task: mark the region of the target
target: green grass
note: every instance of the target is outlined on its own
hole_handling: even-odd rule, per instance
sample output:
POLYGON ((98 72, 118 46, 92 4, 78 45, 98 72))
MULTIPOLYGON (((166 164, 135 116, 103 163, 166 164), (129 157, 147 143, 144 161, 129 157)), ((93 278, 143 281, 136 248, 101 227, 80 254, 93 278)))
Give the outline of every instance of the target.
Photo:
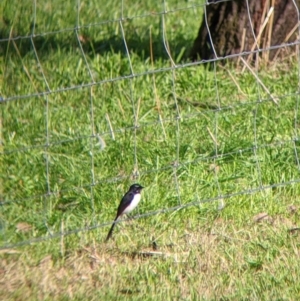
POLYGON ((281 100, 277 107, 247 69, 244 73, 233 64, 216 64, 216 71, 202 66, 184 66, 202 18, 202 8, 189 1, 169 1, 166 8, 169 12, 163 16, 164 7, 151 1, 140 3, 124 3, 122 23, 130 56, 126 53, 120 24, 121 6, 119 1, 89 1, 80 3, 79 23, 75 2, 55 1, 37 6, 34 36, 31 41, 33 14, 32 1, 4 1, 0 4, 1 20, 0 39, 23 37, 8 41, 0 40, 0 96, 7 100, 1 103, 0 135, 0 196, 1 200, 0 215, 0 294, 6 300, 268 300, 295 300, 299 294, 299 230, 290 230, 299 226, 299 161, 298 65, 295 57, 260 69, 258 75, 270 92, 281 100), (121 196, 134 181, 146 186, 142 201, 136 213, 143 217, 117 225, 112 241, 104 245, 109 223, 113 218, 121 196), (163 20, 172 58, 179 68, 173 69, 163 44, 163 20), (79 45, 74 28, 77 24, 84 56, 79 45), (217 210, 222 197, 226 208, 217 210), (268 214, 260 221, 255 220, 260 213, 268 214), (26 244, 40 238, 49 238, 38 243, 26 244), (60 236, 60 232, 68 233, 76 230, 72 235, 60 236), (76 231, 92 227, 91 231, 76 231), (153 214, 161 209, 167 212, 153 214))

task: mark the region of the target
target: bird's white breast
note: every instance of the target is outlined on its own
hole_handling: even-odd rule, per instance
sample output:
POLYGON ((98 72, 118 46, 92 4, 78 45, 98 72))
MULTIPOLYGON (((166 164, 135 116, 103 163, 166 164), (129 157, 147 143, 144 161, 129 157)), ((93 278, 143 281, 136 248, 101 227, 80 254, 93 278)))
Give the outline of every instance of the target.
POLYGON ((141 199, 141 194, 139 193, 137 194, 135 194, 133 199, 128 207, 124 210, 123 214, 127 214, 134 210, 137 206, 141 199))

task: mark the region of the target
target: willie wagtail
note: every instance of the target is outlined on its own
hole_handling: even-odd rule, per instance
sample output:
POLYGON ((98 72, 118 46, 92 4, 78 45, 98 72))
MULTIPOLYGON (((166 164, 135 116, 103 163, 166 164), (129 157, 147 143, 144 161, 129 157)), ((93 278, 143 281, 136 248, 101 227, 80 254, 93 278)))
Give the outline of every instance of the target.
POLYGON ((132 184, 129 189, 123 197, 120 203, 118 208, 116 217, 114 221, 106 238, 106 241, 108 241, 112 234, 115 225, 120 216, 124 215, 122 214, 127 214, 134 210, 138 204, 141 198, 141 191, 144 187, 139 184, 132 184))

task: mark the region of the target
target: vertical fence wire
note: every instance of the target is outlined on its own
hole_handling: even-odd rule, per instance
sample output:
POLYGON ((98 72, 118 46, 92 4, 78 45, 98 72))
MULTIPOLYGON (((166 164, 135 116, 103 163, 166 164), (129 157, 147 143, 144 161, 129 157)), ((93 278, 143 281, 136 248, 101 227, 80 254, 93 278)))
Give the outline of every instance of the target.
MULTIPOLYGON (((296 92, 280 95, 281 99, 295 98, 293 129, 293 137, 283 138, 278 142, 264 143, 260 137, 260 111, 263 105, 274 105, 270 96, 264 97, 263 80, 260 76, 258 66, 247 66, 255 80, 257 100, 233 105, 225 105, 220 95, 221 85, 219 81, 218 64, 224 60, 240 57, 247 64, 242 57, 248 54, 254 55, 258 63, 260 53, 266 49, 260 49, 252 21, 249 1, 246 0, 248 18, 252 35, 256 45, 255 50, 249 53, 235 54, 224 58, 217 54, 209 25, 207 6, 215 4, 208 0, 203 6, 203 16, 214 58, 207 61, 187 62, 178 62, 172 48, 171 27, 168 23, 169 14, 197 8, 199 4, 190 6, 184 9, 180 7, 169 8, 167 1, 163 0, 160 11, 129 17, 124 15, 128 3, 122 0, 120 10, 109 20, 102 22, 85 24, 80 13, 84 3, 80 0, 76 0, 76 20, 73 28, 67 28, 48 33, 37 34, 37 1, 33 0, 31 35, 0 40, 0 42, 23 40, 29 40, 44 87, 42 91, 36 89, 34 93, 23 95, 12 95, 0 100, 4 105, 18 100, 26 102, 30 98, 42 99, 44 107, 44 119, 43 142, 39 144, 29 141, 28 145, 7 149, 1 148, 1 156, 17 154, 34 149, 42 149, 45 167, 45 188, 44 193, 17 199, 4 194, 1 200, 1 206, 30 202, 35 199, 42 200, 44 225, 48 229, 44 236, 31 237, 15 244, 6 243, 0 245, 0 249, 12 247, 92 230, 109 225, 107 221, 96 222, 95 185, 110 185, 128 179, 136 181, 159 172, 171 171, 172 187, 176 193, 177 200, 176 205, 136 215, 135 218, 147 217, 207 202, 219 201, 219 209, 224 208, 224 200, 228 198, 258 192, 264 194, 267 189, 300 183, 300 178, 290 178, 284 182, 264 183, 262 167, 260 160, 260 151, 272 147, 293 146, 297 168, 300 169, 298 152, 299 134, 300 53, 298 48, 298 84, 296 92), (92 214, 91 220, 83 226, 64 231, 53 230, 48 224, 49 213, 52 209, 51 198, 59 198, 61 194, 68 192, 72 189, 54 189, 51 176, 52 161, 51 147, 78 141, 89 141, 90 169, 90 179, 85 183, 74 187, 72 191, 90 189, 90 203, 92 214), (77 51, 82 59, 87 73, 87 83, 77 83, 54 89, 48 77, 47 70, 36 46, 36 38, 59 33, 71 33, 76 37, 77 51), (89 98, 89 134, 65 139, 52 139, 51 127, 52 97, 62 92, 86 90, 89 98), (86 29, 103 29, 111 23, 117 24, 116 36, 112 37, 112 42, 120 47, 121 56, 125 55, 128 65, 127 74, 118 75, 105 79, 97 77, 92 60, 87 52, 87 47, 81 39, 82 31, 86 29), (213 98, 216 102, 216 107, 183 114, 180 106, 181 92, 179 92, 180 70, 186 68, 202 68, 203 63, 210 63, 215 92, 213 98), (152 68, 138 73, 130 47, 134 40, 130 40, 128 30, 134 29, 134 21, 148 17, 159 19, 159 42, 167 58, 168 66, 157 66, 151 53, 152 68), (120 176, 112 172, 109 178, 100 179, 95 169, 99 159, 95 144, 105 145, 104 139, 111 137, 114 142, 116 133, 124 134, 128 131, 133 139, 128 150, 132 156, 132 173, 120 176), (98 89, 104 93, 107 84, 122 81, 127 83, 132 120, 130 125, 115 127, 107 111, 105 116, 110 130, 98 132, 98 124, 102 121, 96 116, 102 100, 96 99, 95 95, 98 89), (139 151, 143 142, 139 138, 139 131, 161 126, 165 142, 167 138, 167 129, 175 128, 172 153, 173 162, 165 162, 163 166, 146 169, 141 168, 139 151), (222 123, 221 114, 231 113, 236 109, 244 108, 249 105, 249 118, 253 135, 252 146, 242 148, 224 153, 220 146, 221 134, 220 127, 222 123), (253 155, 255 165, 253 175, 255 179, 249 188, 229 193, 222 188, 222 180, 219 171, 221 159, 242 154, 253 155), (212 131, 207 127, 208 135, 213 141, 212 154, 200 156, 191 160, 185 160, 181 153, 181 147, 185 141, 183 120, 199 120, 207 112, 212 113, 212 131), (185 201, 183 197, 184 185, 180 177, 182 168, 186 166, 199 165, 205 162, 211 162, 216 193, 211 197, 204 197, 195 201, 185 201), (153 93, 157 107, 158 120, 142 122, 141 111, 144 97, 136 92, 138 81, 146 77, 152 77, 153 93), (175 108, 167 118, 162 114, 158 99, 160 98, 156 89, 156 83, 160 74, 167 78, 170 97, 175 108), (127 24, 133 24, 130 28, 127 24)), ((94 56, 99 59, 100 65, 106 62, 96 50, 94 56)), ((102 47, 101 33, 99 30, 99 47, 102 47)), ((298 42, 283 47, 298 47, 298 42)), ((268 49, 279 49, 280 45, 274 45, 268 49)), ((151 23, 151 39, 154 25, 151 23)), ((300 22, 299 11, 297 10, 299 24, 300 22)), ((293 1, 295 7, 297 2, 293 1)), ((298 27, 298 38, 300 31, 298 27)))

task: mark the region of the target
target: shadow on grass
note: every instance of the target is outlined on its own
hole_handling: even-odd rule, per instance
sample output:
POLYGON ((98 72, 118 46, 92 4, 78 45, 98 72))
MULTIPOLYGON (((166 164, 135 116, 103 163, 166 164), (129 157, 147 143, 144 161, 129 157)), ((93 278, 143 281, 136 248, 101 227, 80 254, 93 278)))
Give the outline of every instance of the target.
POLYGON ((29 35, 22 35, 17 32, 10 33, 10 29, 5 27, 0 30, 0 56, 12 56, 17 55, 23 57, 34 51, 33 44, 39 56, 43 57, 47 56, 50 52, 57 51, 65 52, 67 54, 72 52, 77 49, 78 51, 82 47, 85 54, 91 58, 98 54, 103 55, 111 53, 119 53, 124 56, 127 56, 126 46, 130 54, 135 54, 142 59, 146 59, 152 56, 154 60, 168 60, 169 58, 166 48, 170 49, 171 56, 174 61, 179 62, 187 59, 194 41, 186 39, 183 33, 177 33, 165 46, 162 34, 154 34, 150 37, 145 35, 141 36, 134 32, 130 32, 130 27, 126 31, 131 33, 126 35, 126 45, 125 44, 122 35, 111 34, 107 33, 104 38, 94 39, 87 34, 78 33, 78 39, 74 31, 69 31, 52 33, 45 35, 37 35, 32 37, 29 35))

